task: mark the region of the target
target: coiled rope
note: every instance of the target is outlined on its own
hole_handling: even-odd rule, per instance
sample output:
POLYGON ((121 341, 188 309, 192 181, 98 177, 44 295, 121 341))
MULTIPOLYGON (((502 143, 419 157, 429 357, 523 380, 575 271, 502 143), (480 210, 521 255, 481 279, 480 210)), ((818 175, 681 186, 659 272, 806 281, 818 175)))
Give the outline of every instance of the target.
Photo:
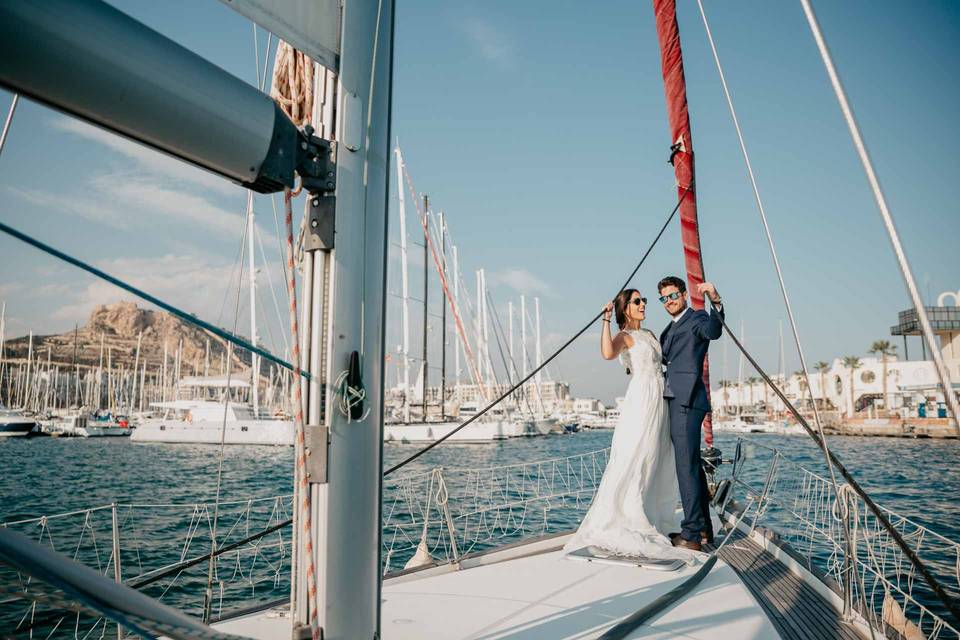
POLYGON ((295 125, 299 127, 310 123, 313 111, 314 61, 281 39, 276 50, 270 96, 278 103, 295 125))

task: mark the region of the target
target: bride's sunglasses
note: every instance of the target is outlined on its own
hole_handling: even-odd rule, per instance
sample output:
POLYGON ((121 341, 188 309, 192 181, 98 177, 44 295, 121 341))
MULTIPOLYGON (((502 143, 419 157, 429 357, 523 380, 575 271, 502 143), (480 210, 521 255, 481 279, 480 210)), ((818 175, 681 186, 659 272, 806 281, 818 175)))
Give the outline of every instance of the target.
POLYGON ((682 293, 678 292, 673 292, 673 293, 662 296, 659 297, 659 301, 664 304, 669 300, 676 300, 681 297, 682 293))
POLYGON ((645 305, 647 304, 647 300, 644 296, 640 298, 636 298, 631 300, 630 302, 636 306, 640 306, 641 304, 645 305))

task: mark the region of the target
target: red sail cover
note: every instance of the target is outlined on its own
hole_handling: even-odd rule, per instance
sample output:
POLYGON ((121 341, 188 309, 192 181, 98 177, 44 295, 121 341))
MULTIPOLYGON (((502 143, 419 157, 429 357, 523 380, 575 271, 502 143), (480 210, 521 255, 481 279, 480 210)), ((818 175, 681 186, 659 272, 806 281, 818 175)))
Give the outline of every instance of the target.
MULTIPOLYGON (((704 309, 704 299, 696 287, 704 281, 704 273, 701 251, 694 180, 694 160, 681 46, 676 14, 675 0, 653 0, 657 33, 661 54, 662 71, 671 136, 672 153, 671 160, 675 170, 679 198, 683 198, 679 210, 690 304, 694 309, 704 309)), ((708 447, 713 445, 712 418, 708 413, 703 423, 704 438, 708 447)), ((709 396, 710 389, 708 360, 704 360, 703 379, 709 396)))

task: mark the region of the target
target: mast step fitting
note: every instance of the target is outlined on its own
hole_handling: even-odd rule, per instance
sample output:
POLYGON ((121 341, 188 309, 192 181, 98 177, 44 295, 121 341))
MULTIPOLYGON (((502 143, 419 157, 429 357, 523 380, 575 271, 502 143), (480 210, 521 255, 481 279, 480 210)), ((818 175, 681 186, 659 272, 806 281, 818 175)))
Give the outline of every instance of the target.
POLYGON ((328 461, 329 431, 328 427, 320 425, 306 425, 304 429, 305 442, 306 464, 305 470, 308 483, 313 484, 326 484, 328 480, 328 461))
MULTIPOLYGON (((312 640, 312 631, 310 625, 295 624, 292 630, 291 636, 292 640, 312 640)), ((323 627, 319 627, 319 636, 321 640, 323 640, 325 636, 323 627)))

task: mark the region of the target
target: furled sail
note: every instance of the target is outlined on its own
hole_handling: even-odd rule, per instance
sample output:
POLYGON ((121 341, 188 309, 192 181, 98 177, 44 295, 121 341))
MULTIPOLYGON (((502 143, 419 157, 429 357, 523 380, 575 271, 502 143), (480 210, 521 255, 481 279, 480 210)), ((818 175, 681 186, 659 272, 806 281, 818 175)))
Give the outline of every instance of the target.
MULTIPOLYGON (((658 40, 661 52, 661 61, 671 138, 671 152, 670 161, 674 168, 677 182, 678 196, 682 200, 679 211, 690 304, 694 309, 704 309, 704 299, 696 287, 704 281, 704 272, 701 251, 696 199, 694 159, 681 46, 676 14, 675 0, 653 0, 658 40)), ((713 437, 711 417, 708 413, 703 423, 704 437, 708 447, 713 446, 713 437)), ((705 360, 702 375, 709 395, 709 361, 705 360)))

